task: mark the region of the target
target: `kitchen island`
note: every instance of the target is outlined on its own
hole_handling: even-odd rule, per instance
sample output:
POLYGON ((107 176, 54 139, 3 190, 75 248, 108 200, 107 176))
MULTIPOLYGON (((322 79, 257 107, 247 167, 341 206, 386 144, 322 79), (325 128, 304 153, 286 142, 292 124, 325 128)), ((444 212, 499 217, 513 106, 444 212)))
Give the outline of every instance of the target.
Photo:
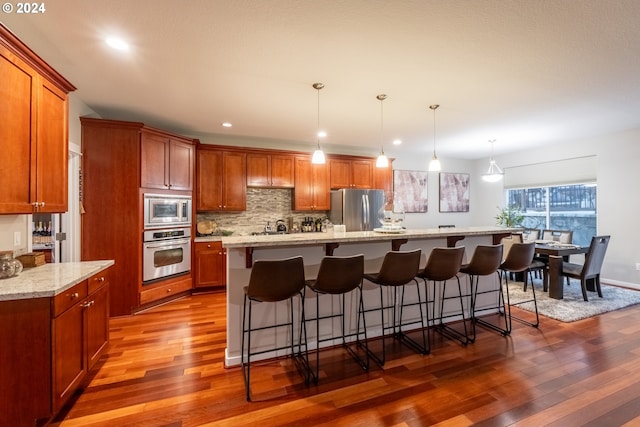
POLYGON ((109 272, 114 260, 48 264, 23 270, 19 275, 0 281, 0 361, 0 426, 27 426, 42 425, 60 410, 77 389, 107 347, 109 336, 109 272))
MULTIPOLYGON (((299 255, 304 258, 306 278, 315 278, 322 258, 327 255, 344 256, 358 254, 365 254, 365 272, 374 272, 378 270, 386 253, 391 250, 411 250, 420 248, 422 252, 421 268, 423 267, 430 252, 434 247, 453 246, 466 246, 465 261, 470 258, 477 245, 496 244, 505 236, 522 229, 488 226, 480 227, 417 229, 385 233, 371 231, 338 233, 304 233, 279 235, 237 236, 210 238, 205 237, 195 238, 196 242, 219 240, 227 251, 227 344, 225 356, 225 366, 231 366, 240 364, 243 302, 243 287, 248 284, 253 262, 257 260, 280 259, 299 255)), ((272 310, 268 303, 254 308, 254 320, 268 316, 270 321, 282 321, 282 316, 286 316, 287 310, 272 310)), ((364 286, 364 303, 366 309, 380 306, 378 287, 365 281, 364 286)), ((265 333, 252 342, 258 347, 280 346, 286 337, 265 333)), ((367 318, 367 330, 369 337, 379 336, 382 330, 379 316, 372 313, 367 318)), ((346 322, 351 331, 355 330, 357 301, 354 297, 347 301, 351 310, 347 314, 346 322)), ((490 293, 477 301, 477 308, 496 306, 496 300, 490 293)), ((497 275, 482 277, 479 286, 497 288, 498 283, 497 275)), ((308 319, 315 317, 315 302, 307 301, 305 312, 308 319)), ((315 339, 314 328, 308 328, 309 348, 314 348, 315 339)), ((337 304, 331 303, 321 309, 330 312, 337 308, 337 304)), ((406 298, 416 300, 413 289, 407 289, 406 298)), ((263 358, 276 357, 284 354, 264 353, 263 358)), ((469 293, 468 281, 462 276, 461 282, 469 293)), ((323 327, 320 332, 322 338, 331 332, 323 327)), ((312 292, 306 293, 307 300, 316 298, 312 292)), ((417 308, 414 313, 406 312, 407 316, 417 316, 417 308)), ((328 347, 339 342, 326 341, 328 347)), ((445 316, 450 308, 445 303, 445 316)), ((428 298, 434 300, 431 289, 428 298)))

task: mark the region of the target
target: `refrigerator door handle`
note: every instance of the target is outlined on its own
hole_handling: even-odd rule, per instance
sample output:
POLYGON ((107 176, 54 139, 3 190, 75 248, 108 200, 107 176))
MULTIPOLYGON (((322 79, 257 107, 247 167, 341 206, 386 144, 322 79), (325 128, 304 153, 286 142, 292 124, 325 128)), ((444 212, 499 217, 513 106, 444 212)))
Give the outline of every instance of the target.
POLYGON ((370 228, 369 219, 369 200, 367 195, 363 193, 362 197, 363 205, 363 213, 364 219, 363 217, 364 226, 363 228, 367 230, 370 228))

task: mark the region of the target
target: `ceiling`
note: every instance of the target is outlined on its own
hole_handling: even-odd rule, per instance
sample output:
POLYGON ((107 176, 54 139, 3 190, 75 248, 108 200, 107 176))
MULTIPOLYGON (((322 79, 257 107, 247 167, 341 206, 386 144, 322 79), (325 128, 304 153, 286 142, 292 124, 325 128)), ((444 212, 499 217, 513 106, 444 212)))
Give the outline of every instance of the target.
POLYGON ((433 149, 434 116, 428 105, 441 104, 435 114, 436 146, 439 157, 471 159, 489 157, 493 138, 496 154, 640 128, 640 24, 640 3, 636 0, 546 0, 389 0, 189 0, 67 0, 45 3, 46 13, 26 15, 2 13, 2 22, 78 88, 76 95, 104 118, 140 121, 192 136, 224 135, 261 138, 315 146, 319 106, 320 127, 329 134, 321 143, 329 152, 343 145, 376 155, 383 140, 386 153, 423 152, 427 157, 433 149), (113 34, 130 42, 129 52, 112 51, 103 40, 113 34), (381 122, 381 106, 375 95, 387 94, 381 122), (312 85, 316 81, 326 85, 318 94, 312 85), (396 148, 389 141, 399 137, 404 143, 396 148), (234 124, 232 128, 220 127, 225 120, 234 124))

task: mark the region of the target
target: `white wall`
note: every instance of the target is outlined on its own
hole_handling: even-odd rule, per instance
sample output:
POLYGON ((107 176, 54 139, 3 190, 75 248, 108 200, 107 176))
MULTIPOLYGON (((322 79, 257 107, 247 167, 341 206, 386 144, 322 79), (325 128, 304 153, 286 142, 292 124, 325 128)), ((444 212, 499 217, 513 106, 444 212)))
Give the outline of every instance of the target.
MULTIPOLYGON (((635 264, 640 261, 640 232, 637 219, 640 208, 640 202, 635 185, 640 182, 640 129, 615 134, 571 142, 557 146, 546 146, 539 150, 530 150, 508 155, 494 157, 507 175, 510 167, 591 155, 595 155, 597 160, 598 204, 598 213, 597 234, 602 235, 611 235, 611 241, 606 255, 602 273, 602 280, 609 283, 640 288, 640 271, 635 271, 635 264)), ((478 179, 480 174, 488 167, 488 158, 476 162, 476 182, 480 191, 472 193, 472 206, 475 205, 473 221, 475 225, 492 223, 497 211, 495 206, 503 206, 503 183, 487 184, 478 179)))

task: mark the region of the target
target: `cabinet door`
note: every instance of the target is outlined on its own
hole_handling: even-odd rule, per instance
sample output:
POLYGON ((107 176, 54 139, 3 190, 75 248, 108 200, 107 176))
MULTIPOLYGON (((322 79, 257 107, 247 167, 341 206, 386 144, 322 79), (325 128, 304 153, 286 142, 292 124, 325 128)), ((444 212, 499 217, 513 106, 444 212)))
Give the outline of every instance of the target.
POLYGON ((222 161, 223 152, 214 150, 197 150, 197 162, 198 166, 197 175, 197 186, 196 209, 200 211, 216 211, 222 209, 222 182, 223 178, 222 161))
POLYGON ((43 79, 39 95, 36 148, 37 157, 35 170, 36 174, 36 199, 39 203, 38 212, 66 212, 68 208, 68 154, 67 131, 68 116, 66 94, 47 81, 43 79))
POLYGON ((173 190, 185 190, 189 191, 193 189, 193 171, 194 157, 193 159, 194 150, 193 145, 179 141, 171 140, 169 143, 169 187, 173 190))
POLYGON ((270 157, 268 154, 248 153, 246 158, 247 164, 247 186, 258 187, 267 187, 271 186, 271 166, 270 157))
POLYGON ((393 203, 393 172, 391 162, 387 168, 374 168, 374 188, 384 190, 385 194, 385 203, 388 205, 393 203))
POLYGON ((160 189, 169 189, 168 167, 169 168, 168 138, 155 135, 150 135, 142 133, 140 149, 141 159, 141 187, 160 189))
POLYGON ((84 343, 84 311, 83 304, 79 302, 55 318, 52 325, 53 365, 53 400, 54 412, 58 411, 79 385, 86 374, 87 370, 84 343))
POLYGON ((31 200, 32 188, 35 192, 35 180, 31 180, 31 172, 35 165, 31 163, 31 142, 36 134, 36 121, 31 119, 36 116, 35 99, 31 96, 37 89, 33 70, 0 45, 0 103, 0 117, 2 121, 0 128, 0 139, 2 146, 2 157, 0 161, 0 186, 3 190, 0 194, 0 213, 31 213, 33 209, 32 203, 37 200, 31 200))
POLYGON ((313 183, 314 201, 313 210, 330 210, 330 179, 329 168, 326 164, 318 165, 311 164, 314 179, 313 183))
POLYGON ((351 163, 349 160, 335 159, 330 159, 329 163, 330 167, 330 187, 335 189, 346 188, 351 188, 351 163))
POLYGON ((353 160, 351 163, 352 187, 362 189, 368 189, 373 188, 373 162, 370 160, 353 160))
POLYGON ((195 287, 199 287, 222 286, 226 285, 226 254, 220 242, 195 243, 195 287))
POLYGON ((242 211, 246 210, 246 154, 237 152, 224 152, 223 157, 223 174, 221 178, 223 185, 223 204, 222 209, 226 211, 242 211))
POLYGON ((283 155, 271 155, 271 184, 273 187, 290 188, 294 188, 294 160, 293 156, 283 155))
POLYGON ((90 370, 95 364, 105 351, 109 341, 109 289, 108 284, 106 284, 87 297, 86 320, 86 343, 87 369, 90 370))

